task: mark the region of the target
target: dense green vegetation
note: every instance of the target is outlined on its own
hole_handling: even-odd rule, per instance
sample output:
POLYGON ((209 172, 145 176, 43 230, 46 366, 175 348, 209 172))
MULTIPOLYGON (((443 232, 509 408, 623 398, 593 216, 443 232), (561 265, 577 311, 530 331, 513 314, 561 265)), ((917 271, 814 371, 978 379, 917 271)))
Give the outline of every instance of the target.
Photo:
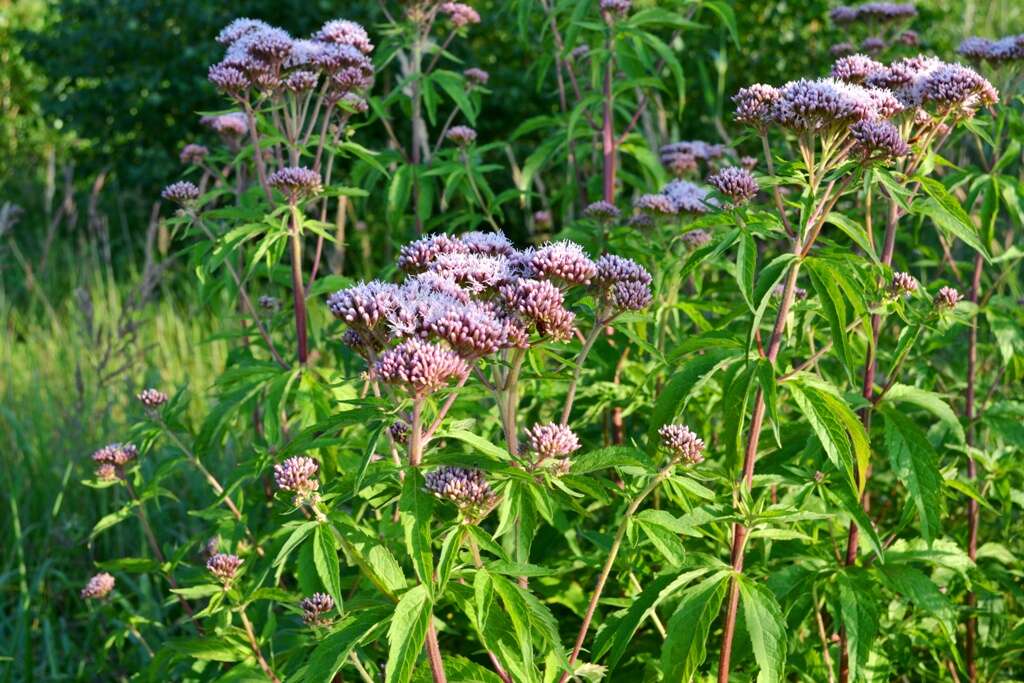
MULTIPOLYGON (((1020 526, 1024 501, 1022 221, 1022 59, 970 62, 955 53, 963 38, 1024 32, 1024 8, 1012 0, 923 1, 874 58, 885 64, 918 53, 972 64, 1000 90, 1001 100, 889 115, 910 147, 902 154, 858 157, 849 119, 810 134, 776 120, 761 134, 735 117, 734 94, 749 85, 827 76, 835 43, 875 36, 875 27, 835 25, 829 1, 636 0, 621 18, 581 0, 472 3, 481 20, 458 28, 430 2, 51 0, 0 1, 0 438, 5 491, 0 522, 0 681, 184 680, 595 681, 763 680, 1024 680, 1020 526), (464 356, 478 372, 425 397, 369 374, 381 352, 402 346, 404 335, 332 316, 327 297, 371 279, 402 283, 416 278, 401 249, 426 234, 498 230, 519 249, 572 239, 595 262, 605 253, 631 259, 653 278, 649 305, 643 277, 569 279, 533 271, 528 278, 556 286, 575 322, 566 329, 514 307, 515 295, 490 281, 471 296, 524 321, 528 342, 464 356), (200 117, 242 108, 244 97, 216 89, 206 74, 226 51, 215 36, 237 16, 252 16, 304 37, 338 16, 364 24, 372 41, 372 87, 347 86, 345 104, 292 112, 285 88, 249 101, 263 141, 218 135, 200 117), (449 466, 481 468, 495 497, 481 507, 426 492, 430 475, 449 466), (282 489, 273 468, 292 455, 315 458, 320 497, 282 489), (580 445, 541 464, 526 431, 550 422, 571 428, 580 445), (111 442, 134 442, 141 455, 101 476, 89 454, 111 442), (245 567, 222 591, 206 567, 210 538, 245 567), (753 167, 757 198, 729 194, 716 171, 753 167), (273 170, 313 168, 324 188, 297 194, 273 170), (657 431, 676 422, 703 439, 702 461, 657 431), (299 601, 317 592, 333 596, 322 624, 306 627, 299 601), (697 209, 663 208, 673 179, 699 189, 697 209), (109 597, 87 601, 79 591, 100 570, 117 578, 109 597), (717 152, 661 151, 681 139, 724 145, 717 152), (149 386, 169 394, 168 403, 146 408, 135 396, 149 386), (178 159, 189 142, 209 148, 199 164, 178 159), (422 430, 419 447, 396 437, 395 423, 422 430), (307 139, 289 139, 288 117, 310 123, 307 139), (586 208, 603 199, 622 214, 603 218, 586 208), (476 141, 461 145, 452 126, 472 126, 476 141), (347 330, 363 335, 363 346, 342 343, 347 330), (943 286, 963 296, 944 307, 943 286), (261 170, 253 145, 269 150, 261 170), (489 72, 481 84, 466 69, 489 72)), ((433 327, 421 333, 446 349, 457 345, 433 327)))

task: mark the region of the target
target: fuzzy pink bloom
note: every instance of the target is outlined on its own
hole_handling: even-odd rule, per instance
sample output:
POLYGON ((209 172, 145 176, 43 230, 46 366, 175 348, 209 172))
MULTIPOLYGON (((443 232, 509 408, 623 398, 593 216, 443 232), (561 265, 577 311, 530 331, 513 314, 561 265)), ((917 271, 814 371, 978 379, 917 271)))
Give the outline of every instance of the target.
POLYGON ((590 204, 584 209, 583 214, 586 217, 604 222, 616 220, 621 216, 621 211, 613 204, 604 200, 600 200, 590 204))
POLYGON ((883 64, 863 54, 855 54, 839 58, 833 65, 830 74, 832 78, 852 83, 862 83, 871 75, 885 68, 883 64))
POLYGON ((679 424, 666 424, 659 429, 659 435, 661 439, 661 445, 675 457, 689 464, 696 464, 703 461, 703 451, 705 447, 705 442, 686 426, 679 424))
POLYGON ((544 230, 549 229, 552 225, 552 216, 549 210, 539 210, 533 213, 533 218, 534 222, 537 227, 544 230))
POLYGON ((497 497, 486 480, 484 472, 480 470, 458 467, 444 467, 425 474, 425 488, 438 498, 451 501, 468 517, 475 521, 492 509, 497 502, 497 497))
POLYGON ((156 389, 152 388, 146 388, 137 395, 137 399, 148 409, 154 409, 160 407, 168 401, 167 394, 156 389))
POLYGON ((298 70, 291 73, 283 79, 283 83, 286 89, 294 93, 302 93, 311 91, 316 87, 319 81, 319 76, 311 71, 302 70, 298 70))
POLYGON ((897 127, 888 121, 862 121, 851 126, 850 131, 851 137, 855 140, 854 153, 866 159, 885 160, 906 156, 911 151, 909 145, 903 140, 897 127))
POLYGON ((841 42, 831 46, 829 49, 830 54, 835 57, 841 57, 855 54, 856 48, 851 42, 841 42))
POLYGON ((208 561, 206 565, 208 571, 221 581, 227 583, 236 576, 238 570, 244 562, 238 556, 231 554, 219 553, 212 556, 208 561))
POLYGON ((545 280, 519 278, 502 286, 500 291, 508 306, 534 324, 539 334, 558 340, 571 338, 575 315, 565 307, 563 294, 556 286, 545 280))
POLYGON ((231 45, 247 34, 273 28, 268 24, 260 20, 243 17, 235 19, 222 29, 216 38, 217 42, 226 45, 231 45))
POLYGON ((951 310, 964 298, 956 289, 947 286, 941 288, 935 296, 933 302, 935 307, 940 310, 951 310))
POLYGON ((772 118, 777 124, 798 132, 811 132, 827 130, 840 126, 846 126, 861 120, 875 120, 889 117, 903 109, 893 94, 885 91, 831 79, 803 80, 788 82, 779 89, 779 97, 772 110, 772 118))
POLYGON ((894 272, 892 278, 889 290, 893 296, 908 296, 917 291, 919 284, 917 280, 910 274, 903 272, 894 272))
POLYGON ((477 133, 473 128, 461 125, 451 127, 446 134, 445 138, 460 147, 465 147, 475 142, 477 138, 477 133))
POLYGON ((486 84, 489 79, 489 73, 482 69, 474 67, 463 70, 463 74, 469 84, 475 86, 481 86, 486 84))
POLYGON ((432 332, 449 343, 462 357, 473 358, 488 355, 508 345, 508 337, 502 321, 488 308, 474 301, 466 305, 446 308, 429 326, 432 332))
POLYGON ((408 273, 421 272, 429 268, 430 264, 442 254, 465 253, 469 251, 466 245, 457 239, 445 234, 435 234, 423 237, 400 248, 397 264, 400 269, 408 273))
POLYGON ((386 383, 401 386, 416 396, 422 396, 441 389, 450 382, 462 380, 468 375, 469 366, 458 354, 437 344, 414 338, 382 353, 374 368, 374 375, 386 383))
POLYGON ((319 173, 311 169, 300 167, 285 167, 274 172, 267 180, 268 184, 282 192, 288 199, 289 203, 294 203, 301 197, 318 195, 322 190, 322 181, 319 173))
POLYGON ((91 458, 95 463, 100 464, 104 463, 122 467, 137 459, 139 452, 135 445, 128 443, 112 443, 96 451, 92 454, 91 458))
POLYGON ((277 487, 282 490, 300 494, 308 494, 317 490, 319 486, 316 476, 319 466, 315 460, 306 456, 293 456, 274 466, 274 477, 277 487))
POLYGON ((600 0, 600 11, 607 17, 615 19, 622 19, 628 14, 631 8, 631 0, 600 0))
POLYGON ((595 283, 601 286, 607 286, 617 282, 634 281, 649 285, 653 281, 650 273, 636 262, 631 259, 612 254, 608 254, 599 258, 596 264, 596 272, 595 283))
POLYGON ((919 45, 920 39, 919 35, 916 31, 910 30, 902 31, 897 39, 900 44, 910 47, 915 47, 919 45))
POLYGON ((200 195, 200 190, 194 183, 187 181, 179 181, 166 186, 160 195, 166 200, 185 205, 195 201, 200 195))
POLYGON ((877 37, 867 37, 862 41, 860 46, 863 51, 872 54, 876 54, 884 50, 886 45, 884 39, 877 37))
POLYGON ((632 310, 640 310, 646 307, 652 299, 650 287, 653 278, 645 269, 634 261, 615 255, 605 255, 598 260, 596 283, 606 290, 609 301, 615 311, 632 310))
POLYGON ((662 190, 662 194, 668 198, 672 204, 674 213, 681 214, 691 213, 695 214, 706 213, 714 203, 709 197, 706 189, 686 180, 676 179, 669 182, 662 190))
POLYGON ((726 167, 709 177, 706 182, 737 204, 746 203, 756 195, 759 189, 756 179, 748 170, 737 167, 726 167))
POLYGON ((509 256, 516 250, 510 240, 502 232, 485 232, 475 231, 460 235, 458 239, 470 254, 490 256, 509 256))
POLYGON ((102 481, 112 481, 118 478, 118 471, 116 466, 110 463, 100 463, 95 469, 95 474, 98 479, 102 481))
POLYGON ((190 143, 183 148, 179 156, 181 163, 191 165, 198 165, 209 155, 209 149, 202 145, 190 143))
POLYGON ((335 604, 333 599, 330 595, 323 593, 315 593, 309 597, 305 598, 300 602, 300 606, 303 611, 303 620, 307 625, 314 626, 323 626, 327 625, 332 621, 324 615, 334 609, 335 604))
POLYGON ((675 215, 676 211, 675 205, 671 199, 663 194, 643 194, 634 201, 634 208, 651 217, 659 217, 675 215))
POLYGON ((756 84, 740 89, 732 99, 736 106, 734 117, 736 121, 750 125, 760 130, 767 128, 772 121, 772 114, 776 103, 781 96, 780 90, 765 84, 756 84))
POLYGON ((586 254, 579 244, 569 241, 560 241, 547 244, 536 250, 533 254, 531 261, 532 268, 538 277, 559 280, 572 284, 586 284, 596 275, 596 267, 594 263, 586 254))
POLYGON ((408 438, 409 428, 408 423, 400 420, 390 425, 388 429, 390 435, 393 441, 398 444, 405 444, 408 438))
POLYGON ((681 238, 688 248, 695 249, 705 246, 711 242, 712 236, 708 231, 701 229, 697 229, 684 233, 681 238))
POLYGON ((241 112, 233 112, 215 116, 203 117, 199 122, 208 126, 224 138, 231 139, 239 138, 245 135, 248 131, 248 121, 246 115, 241 112))
POLYGON ((369 54, 375 48, 370 40, 367 32, 363 26, 355 22, 343 19, 327 21, 313 37, 317 41, 328 43, 349 45, 357 49, 364 54, 369 54))
POLYGON ((448 16, 453 25, 457 28, 460 28, 472 24, 479 24, 481 20, 480 15, 470 6, 466 4, 457 2, 446 2, 440 5, 440 11, 448 16))
POLYGON ((101 599, 107 596, 115 587, 115 579, 110 573, 102 572, 91 577, 80 593, 81 598, 86 599, 101 599))
POLYGON ((758 163, 757 157, 749 156, 742 156, 739 160, 742 167, 749 171, 753 170, 757 167, 758 163))
POLYGON ((568 426, 552 423, 546 424, 537 424, 527 430, 526 434, 530 449, 538 455, 537 462, 552 458, 559 458, 567 456, 579 449, 580 445, 578 438, 568 426))
POLYGON ((327 300, 327 305, 334 316, 355 327, 366 330, 375 328, 395 306, 395 299, 398 289, 395 285, 378 281, 372 281, 368 283, 361 283, 334 293, 327 300))

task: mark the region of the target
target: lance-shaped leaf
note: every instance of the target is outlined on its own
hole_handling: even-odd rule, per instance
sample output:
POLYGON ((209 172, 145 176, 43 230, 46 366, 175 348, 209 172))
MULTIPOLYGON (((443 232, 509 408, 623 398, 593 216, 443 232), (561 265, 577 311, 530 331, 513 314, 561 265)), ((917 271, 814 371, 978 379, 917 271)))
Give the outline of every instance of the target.
POLYGON ((661 664, 663 680, 674 682, 688 682, 706 658, 706 643, 711 625, 718 615, 729 585, 729 572, 720 571, 685 592, 677 609, 666 626, 667 635, 662 649, 661 664))
POLYGON ((879 615, 878 607, 880 600, 873 583, 855 569, 842 572, 838 576, 840 617, 846 631, 848 642, 850 681, 858 681, 858 675, 868 660, 877 629, 879 615))
POLYGON ((426 589, 422 584, 407 591, 397 603, 388 633, 389 651, 385 674, 385 683, 407 683, 411 678, 418 657, 423 648, 432 613, 432 604, 426 589))
POLYGON ((786 640, 786 623, 775 597, 768 588, 740 576, 740 593, 745 621, 755 659, 760 669, 757 678, 758 683, 774 683, 783 680, 785 666, 787 645, 786 640))
POLYGON ((922 535, 929 544, 940 530, 940 496, 942 478, 938 465, 938 455, 920 428, 894 409, 884 407, 882 411, 885 421, 885 442, 893 470, 907 489, 919 515, 922 535))

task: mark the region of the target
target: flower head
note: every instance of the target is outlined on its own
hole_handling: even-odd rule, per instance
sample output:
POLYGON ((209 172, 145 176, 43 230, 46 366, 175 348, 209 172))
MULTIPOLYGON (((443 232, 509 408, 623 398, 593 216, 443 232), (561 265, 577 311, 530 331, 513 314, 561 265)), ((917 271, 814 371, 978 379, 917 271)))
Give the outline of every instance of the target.
POLYGON ((739 90, 732 99, 736 106, 734 117, 738 122, 750 125, 762 131, 766 129, 772 121, 772 112, 781 95, 780 91, 772 86, 764 84, 755 84, 739 90))
POLYGON ((583 214, 585 217, 605 222, 614 221, 620 217, 621 211, 613 204, 604 200, 600 200, 590 204, 584 209, 583 214))
POLYGON ((318 490, 319 483, 316 477, 319 466, 315 460, 306 456, 293 456, 274 466, 274 477, 277 487, 282 490, 306 496, 318 490))
POLYGON ((707 245, 711 242, 712 236, 708 231, 701 229, 695 229, 683 234, 682 239, 685 245, 691 249, 697 249, 707 245))
POLYGON ((533 252, 530 264, 537 277, 560 280, 572 284, 587 284, 596 275, 596 267, 594 263, 586 254, 579 244, 569 241, 560 241, 547 244, 533 252))
POLYGON ((656 194, 643 194, 634 201, 634 207, 646 215, 652 217, 661 217, 675 215, 676 212, 674 203, 671 199, 663 194, 660 193, 656 194))
POLYGON ((477 11, 467 4, 456 2, 444 2, 439 8, 441 13, 445 14, 456 28, 460 28, 472 24, 480 24, 481 18, 477 11))
POLYGON ((230 45, 236 42, 245 35, 254 32, 273 28, 268 24, 260 20, 244 17, 235 19, 222 29, 216 38, 217 42, 223 45, 230 45))
POLYGON ((910 274, 903 272, 894 272, 892 278, 889 288, 889 292, 894 297, 909 296, 918 290, 919 285, 918 281, 910 274))
POLYGON ((432 332, 449 343, 458 353, 467 358, 481 357, 492 353, 508 345, 508 338, 505 326, 493 311, 476 301, 461 305, 445 307, 429 325, 432 332))
POLYGON ((779 89, 779 97, 772 110, 772 119, 783 127, 799 132, 825 131, 840 126, 847 126, 861 120, 874 120, 889 117, 901 110, 902 106, 892 93, 832 79, 807 80, 807 78, 787 83, 779 89))
POLYGON ((168 401, 168 395, 154 388, 146 388, 137 395, 137 399, 141 402, 146 409, 154 409, 160 407, 168 401))
POLYGON ((537 454, 536 464, 549 458, 562 458, 571 454, 581 447, 577 436, 568 426, 552 423, 547 424, 537 424, 527 430, 526 434, 530 449, 537 454))
POLYGON ((470 145, 475 142, 477 135, 476 131, 472 128, 468 126, 464 126, 460 125, 451 127, 446 134, 446 139, 461 147, 465 147, 470 145))
POLYGON ((941 311, 953 309, 964 297, 954 288, 946 286, 941 288, 935 296, 933 302, 935 308, 941 311))
POLYGON ((91 577, 83 588, 80 593, 81 598, 86 599, 101 599, 107 596, 115 587, 115 579, 110 573, 102 572, 91 577))
POLYGON ((236 575, 238 570, 243 563, 242 559, 235 555, 223 553, 217 553, 208 560, 206 566, 208 571, 223 583, 229 583, 236 575))
POLYGON ((200 194, 199 188, 193 183, 189 181, 178 181, 165 187, 160 195, 165 199, 184 206, 190 204, 199 198, 200 194))
POLYGON ((676 459, 680 459, 689 464, 696 464, 703 461, 703 451, 705 447, 704 441, 686 426, 679 424, 666 424, 659 429, 659 435, 661 439, 661 445, 676 459))
POLYGON ((498 498, 486 480, 484 472, 480 470, 458 467, 443 467, 425 474, 425 488, 439 498, 448 500, 454 503, 471 522, 478 521, 496 505, 498 498))
POLYGON ((662 190, 662 194, 667 197, 672 204, 674 213, 679 214, 690 213, 697 214, 706 213, 713 204, 709 197, 706 189, 686 180, 676 179, 669 182, 662 190))
POLYGON ((288 199, 289 203, 294 203, 301 197, 318 195, 322 190, 322 181, 319 173, 311 169, 300 167, 284 167, 274 172, 267 180, 268 184, 284 193, 288 199))
POLYGON ((408 423, 398 420, 390 425, 388 429, 390 435, 393 441, 397 444, 402 444, 406 443, 408 437, 409 427, 408 423))
POLYGON ((502 232, 485 232, 475 231, 459 235, 458 240, 470 254, 493 256, 510 256, 516 250, 510 240, 502 232))
POLYGON ((468 83, 473 86, 485 86, 489 79, 489 73, 482 69, 474 67, 463 70, 463 75, 468 83))
POLYGON ((539 210, 533 213, 533 219, 536 227, 542 230, 546 230, 550 229, 553 223, 553 220, 551 212, 547 210, 539 210))
POLYGON ((303 622, 310 626, 325 626, 331 623, 331 618, 324 616, 334 608, 335 604, 333 598, 329 595, 325 593, 315 593, 300 602, 300 606, 303 611, 303 622))
POLYGON ((864 52, 876 54, 884 50, 886 45, 884 39, 876 36, 865 37, 860 46, 864 52))
POLYGON ((838 59, 833 65, 830 74, 832 78, 851 83, 862 83, 871 75, 885 68, 883 64, 863 54, 854 54, 838 59))
POLYGON ((441 389, 453 380, 463 380, 468 374, 469 368, 465 361, 456 353, 438 344, 412 338, 385 352, 381 355, 374 368, 374 375, 386 383, 401 386, 416 396, 422 396, 441 389))
POLYGON ((444 234, 436 234, 426 236, 400 247, 397 264, 400 269, 408 273, 422 272, 428 268, 441 254, 464 253, 468 251, 467 245, 458 239, 444 234))
POLYGON ((757 182, 753 175, 746 169, 737 167, 726 167, 709 177, 706 182, 730 199, 736 205, 746 203, 756 195, 759 189, 757 182))
POLYGON ((850 42, 845 41, 832 45, 829 49, 830 54, 834 57, 841 57, 854 54, 857 48, 850 42))
POLYGON ((640 310, 646 307, 652 299, 651 288, 652 277, 644 268, 634 261, 615 255, 604 255, 597 261, 597 269, 596 284, 606 291, 610 303, 615 311, 632 310, 640 310))
POLYGON ((367 283, 360 283, 346 289, 340 290, 328 297, 327 304, 333 315, 360 330, 372 330, 394 308, 398 289, 395 285, 378 281, 372 281, 367 283))
POLYGON ((203 117, 199 122, 206 125, 224 138, 230 140, 234 140, 243 136, 248 132, 248 121, 246 115, 241 112, 230 112, 230 113, 213 116, 203 117))
POLYGON ((910 147, 903 139, 897 127, 888 121, 860 121, 850 127, 850 135, 856 142, 853 152, 866 160, 888 160, 905 156, 910 153, 910 147))
POLYGON ((575 318, 574 314, 564 307, 564 297, 560 289, 549 281, 524 278, 516 278, 499 289, 509 308, 523 316, 536 327, 538 333, 556 340, 564 340, 571 337, 575 318))
POLYGON ((355 22, 343 19, 335 19, 325 23, 313 37, 317 41, 327 43, 346 45, 352 46, 364 54, 369 54, 375 48, 370 40, 367 32, 363 26, 355 22))
POLYGON ((294 93, 302 93, 311 91, 316 87, 319 81, 319 77, 315 72, 304 70, 297 70, 287 75, 284 79, 283 83, 286 89, 294 93))
POLYGON ((130 443, 112 443, 94 452, 91 457, 94 463, 101 464, 108 464, 119 467, 123 467, 137 459, 139 452, 137 447, 130 443))
POLYGON ((631 8, 631 0, 600 0, 600 10, 607 20, 623 19, 627 16, 631 8))
POLYGON ((209 155, 209 149, 202 145, 190 143, 183 148, 179 156, 181 163, 191 165, 198 165, 209 155))
POLYGON ((915 47, 919 45, 920 39, 919 35, 916 31, 910 30, 902 31, 897 39, 900 44, 909 47, 915 47))

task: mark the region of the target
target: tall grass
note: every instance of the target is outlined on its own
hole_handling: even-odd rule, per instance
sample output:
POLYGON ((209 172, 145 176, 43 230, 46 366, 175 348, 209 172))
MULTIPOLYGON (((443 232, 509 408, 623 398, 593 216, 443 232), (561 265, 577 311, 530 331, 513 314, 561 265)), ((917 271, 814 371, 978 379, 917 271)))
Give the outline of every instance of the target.
MULTIPOLYGON (((90 477, 89 453, 105 443, 126 438, 113 430, 129 411, 139 410, 133 396, 144 386, 159 386, 170 393, 188 385, 190 411, 204 413, 206 389, 225 364, 229 342, 212 340, 213 314, 198 305, 187 274, 175 276, 173 297, 163 279, 104 258, 101 249, 64 249, 50 271, 58 270, 45 292, 39 285, 15 305, 13 296, 0 287, 0 317, 5 325, 0 342, 0 485, 4 493, 0 516, 0 681, 96 680, 97 671, 109 671, 109 680, 123 679, 142 668, 145 647, 133 642, 127 662, 111 661, 104 651, 118 652, 116 638, 138 638, 134 624, 83 618, 84 603, 77 598, 83 580, 94 572, 93 557, 146 556, 135 521, 131 519, 90 542, 90 531, 98 519, 116 508, 110 489, 89 489, 78 482, 90 477), (146 293, 147 278, 156 285, 146 293)), ((168 529, 169 520, 189 519, 171 495, 162 499, 166 514, 153 515, 162 538, 180 538, 189 528, 168 529)), ((150 584, 144 579, 124 586, 123 599, 144 605, 161 605, 150 584)), ((175 494, 190 499, 193 483, 183 471, 175 494)), ((147 466, 154 467, 171 454, 152 453, 147 466)), ((160 614, 136 613, 135 619, 160 619, 160 614)))

